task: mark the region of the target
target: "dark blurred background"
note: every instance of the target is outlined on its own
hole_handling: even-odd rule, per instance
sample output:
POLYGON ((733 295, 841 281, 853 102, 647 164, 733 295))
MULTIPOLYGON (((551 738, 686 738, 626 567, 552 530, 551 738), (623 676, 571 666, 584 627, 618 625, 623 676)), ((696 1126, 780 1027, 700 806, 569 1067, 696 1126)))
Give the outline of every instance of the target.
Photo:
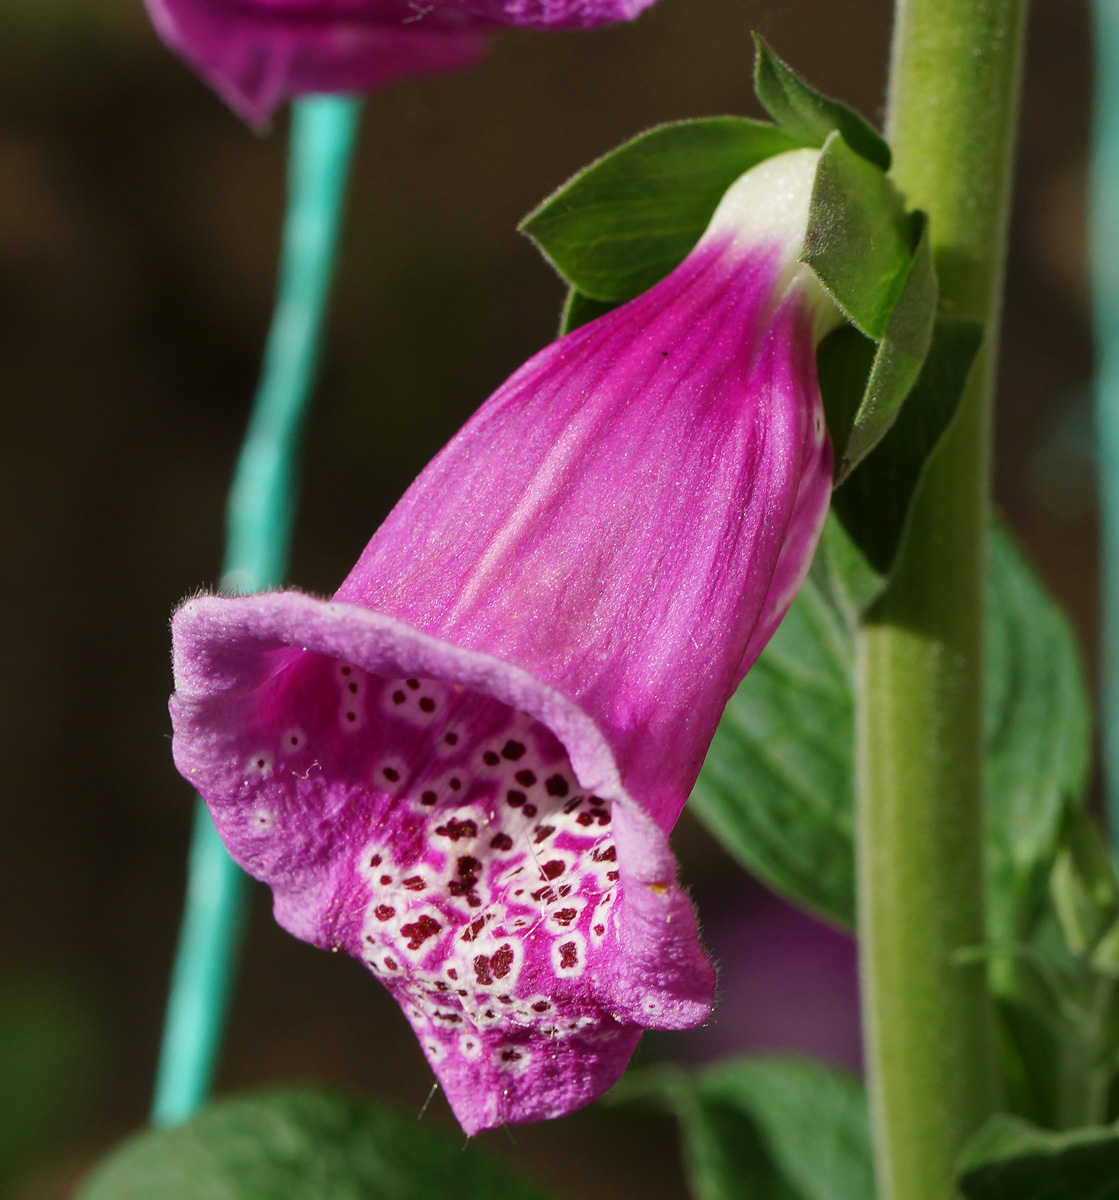
MULTIPOLYGON (((137 0, 0 0, 0 630, 0 730, 8 730, 0 813, 0 1182, 17 1200, 61 1200, 96 1156, 145 1120, 181 900, 192 795, 170 765, 168 615, 181 596, 215 582, 221 557, 224 494, 253 387, 270 309, 283 196, 286 120, 263 139, 248 132, 155 40, 137 0)), ((514 224, 579 166, 655 121, 726 112, 761 116, 750 89, 751 29, 758 29, 818 86, 881 119, 890 15, 887 0, 663 0, 633 25, 589 34, 503 34, 477 70, 388 90, 367 103, 322 379, 309 432, 292 582, 329 593, 414 473, 509 371, 554 335, 563 289, 514 224)), ((1096 520, 1086 388, 1091 372, 1083 227, 1090 71, 1087 10, 1082 0, 1033 2, 998 412, 997 499, 1078 628, 1089 664, 1095 647, 1096 520)), ((704 1058, 756 1047, 799 1047, 857 1066, 859 1051, 851 942, 783 905, 750 881, 687 816, 675 842, 722 971, 722 1003, 708 1029, 646 1040, 638 1057, 704 1058)), ((377 1093, 418 1112, 432 1079, 398 1009, 358 965, 308 949, 273 926, 264 889, 257 890, 220 1086, 318 1079, 377 1093)), ((685 1195, 669 1122, 599 1106, 561 1122, 484 1135, 482 1142, 575 1197, 685 1195)), ((440 1097, 424 1119, 450 1123, 440 1097)))

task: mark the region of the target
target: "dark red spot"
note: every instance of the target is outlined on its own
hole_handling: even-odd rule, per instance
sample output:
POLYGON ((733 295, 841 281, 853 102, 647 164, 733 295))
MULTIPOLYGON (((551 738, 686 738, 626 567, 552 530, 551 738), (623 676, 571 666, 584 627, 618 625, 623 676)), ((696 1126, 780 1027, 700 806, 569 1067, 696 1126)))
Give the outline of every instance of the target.
POLYGON ((563 812, 566 814, 570 814, 572 812, 582 803, 583 797, 579 796, 575 796, 570 800, 566 802, 563 808, 563 812))
POLYGON ((456 1013, 449 1013, 437 1012, 436 1017, 449 1023, 458 1023, 462 1020, 461 1016, 456 1013))
POLYGON ((569 790, 569 785, 566 779, 560 774, 556 774, 549 778, 546 782, 545 786, 548 794, 557 797, 566 796, 569 790))
POLYGON ((523 812, 526 817, 533 817, 539 812, 535 804, 526 804, 524 807, 523 812))
POLYGON ((515 773, 514 779, 524 787, 532 787, 537 781, 537 777, 533 771, 527 769, 523 769, 515 773))
POLYGON ((455 841, 465 838, 477 836, 477 825, 473 820, 467 819, 461 821, 452 818, 447 824, 436 828, 436 833, 455 841))
POLYGON ((423 942, 436 934, 441 930, 442 926, 429 915, 425 914, 419 917, 417 921, 401 926, 401 933, 409 938, 408 949, 413 950, 419 949, 423 942))
POLYGON ((431 806, 435 804, 437 800, 437 794, 431 790, 427 790, 422 793, 421 799, 421 803, 426 806, 431 806))
POLYGON ((566 908, 558 911, 554 914, 554 918, 557 923, 562 926, 567 926, 574 920, 577 915, 577 910, 573 908, 566 908))
POLYGON ((398 690, 393 693, 392 698, 393 702, 398 705, 404 703, 406 699, 406 694, 402 691, 398 690))
POLYGON ((551 860, 543 865, 541 869, 541 877, 550 881, 555 879, 562 874, 565 868, 565 863, 561 860, 551 860))
POLYGON ((490 963, 494 977, 500 980, 510 973, 514 960, 514 954, 510 945, 506 942, 491 956, 490 963))
POLYGON ((611 881, 617 881, 619 877, 619 873, 616 871, 607 872, 607 879, 611 881))
POLYGON ((356 682, 352 682, 348 684, 348 689, 351 694, 357 694, 358 690, 358 686, 356 682))
POLYGON ((575 942, 569 942, 560 945, 560 964, 561 968, 571 968, 577 965, 578 961, 577 954, 577 948, 575 942))
POLYGON ((611 817, 609 812, 599 812, 594 815, 598 816, 598 824, 601 826, 605 826, 611 823, 611 817))
POLYGON ((428 697, 423 697, 419 702, 419 706, 422 711, 429 714, 433 712, 435 708, 435 701, 428 697))
POLYGON ((289 740, 291 745, 296 746, 299 744, 299 739, 298 735, 292 735, 289 740))
POLYGON ((530 894, 534 900, 550 903, 556 899, 556 893, 551 887, 545 886, 530 894))
POLYGON ((435 986, 438 991, 448 991, 448 985, 440 980, 435 982, 435 986))
POLYGON ((550 1006, 548 1002, 543 1000, 537 1002, 532 1005, 533 1010, 540 1013, 547 1011, 550 1006))
POLYGON ((396 909, 392 906, 383 904, 374 909, 377 920, 386 921, 395 915, 396 909))
POLYGON ((560 886, 558 889, 558 895, 562 898, 567 896, 572 891, 571 886, 566 884, 560 886))
POLYGON ((394 970, 398 969, 398 965, 392 957, 387 956, 383 959, 387 969, 394 970))
POLYGON ((456 745, 458 741, 458 735, 452 732, 446 734, 444 740, 447 745, 456 745))
POLYGON ((460 790, 461 786, 462 786, 461 781, 458 777, 452 777, 449 781, 450 788, 455 791, 460 790))
POLYGON ((468 905, 471 907, 479 907, 482 903, 481 897, 476 894, 472 893, 466 896, 468 905))
POLYGON ((384 769, 383 773, 388 780, 392 782, 397 782, 400 778, 400 772, 394 768, 390 767, 384 769))
POLYGON ((352 669, 349 665, 341 666, 340 673, 344 676, 348 676, 352 673, 352 669))
POLYGON ((612 861, 616 861, 616 849, 613 845, 607 847, 595 850, 592 855, 593 860, 597 862, 612 861))
POLYGON ((589 812, 583 812, 578 815, 576 819, 577 824, 584 826, 589 826, 594 824, 594 816, 589 812))
POLYGON ((465 875, 472 874, 481 868, 481 863, 475 858, 471 856, 461 856, 457 862, 457 868, 460 874, 465 875))
POLYGON ((491 848, 503 851, 507 851, 512 848, 513 844, 512 838, 507 834, 502 832, 494 836, 490 843, 491 848))
POLYGON ((539 844, 548 838, 551 834, 555 832, 555 826, 547 825, 537 825, 534 831, 536 835, 534 839, 535 844, 539 844))
POLYGON ((392 879, 391 875, 384 874, 380 878, 380 883, 383 885, 387 885, 391 883, 392 879))
POLYGON ((521 1059, 522 1055, 519 1051, 511 1049, 507 1049, 501 1052, 502 1061, 509 1062, 514 1062, 521 1059))
POLYGON ((419 680, 415 679, 408 679, 406 682, 406 686, 411 690, 418 690, 420 686, 419 680))
MULTIPOLYGON (((479 917, 473 921, 463 934, 461 940, 468 942, 475 940, 485 926, 485 917, 479 917)), ((452 978, 457 978, 457 976, 448 970, 448 975, 452 978)))
POLYGON ((480 985, 489 985, 493 983, 493 978, 490 972, 490 960, 484 955, 477 955, 473 961, 473 966, 477 981, 480 985))
POLYGON ((518 807, 524 804, 527 798, 523 792, 514 789, 508 791, 506 797, 507 803, 513 807, 518 807))
POLYGON ((590 795, 590 804, 598 806, 604 806, 606 803, 606 801, 599 797, 595 795, 590 795))
POLYGON ((374 854, 371 858, 369 863, 370 867, 375 867, 381 864, 382 860, 382 856, 378 854, 374 854))
POLYGON ((497 765, 500 761, 499 755, 495 752, 493 750, 484 752, 482 757, 485 764, 489 766, 497 765))
POLYGON ((346 717, 347 721, 352 722, 356 721, 356 713, 351 711, 346 713, 346 717))
POLYGON ((448 977, 453 980, 458 980, 458 975, 457 970, 453 968, 447 970, 448 977))
POLYGON ((596 935, 601 936, 605 933, 605 929, 603 925, 594 925, 594 931, 596 935))
POLYGON ((501 751, 502 756, 508 760, 513 761, 519 760, 525 753, 525 748, 523 744, 514 740, 508 740, 501 751))
POLYGON ((426 885, 421 876, 416 875, 403 880, 403 885, 406 889, 416 891, 424 890, 426 885))
POLYGON ((498 997, 500 1003, 507 1005, 513 1004, 513 998, 508 995, 502 995, 498 997))

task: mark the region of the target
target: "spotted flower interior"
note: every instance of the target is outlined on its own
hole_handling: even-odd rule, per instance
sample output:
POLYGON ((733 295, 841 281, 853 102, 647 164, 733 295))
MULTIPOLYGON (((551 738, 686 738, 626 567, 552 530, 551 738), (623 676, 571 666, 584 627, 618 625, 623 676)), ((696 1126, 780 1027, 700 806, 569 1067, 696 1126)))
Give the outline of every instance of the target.
MULTIPOLYGON (((519 1075, 554 1068, 573 1050, 594 1062, 596 1047, 629 1057, 637 1035, 632 1027, 602 1011, 610 988, 595 986, 619 948, 615 913, 622 895, 609 801, 580 789, 563 747, 544 725, 496 700, 440 681, 421 678, 383 679, 345 661, 306 652, 272 679, 257 704, 238 804, 224 810, 223 835, 238 843, 247 866, 271 881, 282 875, 294 841, 315 841, 296 857, 331 860, 331 891, 318 929, 292 929, 323 946, 345 949, 366 964, 395 995, 448 1089, 496 1071, 505 1075, 494 1094, 506 1097, 519 1075)), ((278 895, 277 912, 283 922, 285 901, 278 895)))

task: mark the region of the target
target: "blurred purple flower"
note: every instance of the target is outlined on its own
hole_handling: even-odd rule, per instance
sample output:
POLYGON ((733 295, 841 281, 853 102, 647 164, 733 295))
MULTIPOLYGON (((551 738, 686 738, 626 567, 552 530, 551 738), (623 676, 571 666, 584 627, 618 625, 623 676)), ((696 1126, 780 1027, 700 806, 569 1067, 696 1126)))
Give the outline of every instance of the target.
POLYGON ((504 25, 544 29, 588 28, 631 19, 654 0, 145 0, 158 34, 240 115, 254 125, 261 125, 276 106, 293 97, 310 93, 358 93, 377 89, 401 79, 458 69, 472 64, 484 51, 484 32, 504 25))
POLYGON ((274 889, 276 919, 296 937, 359 957, 397 996, 466 1131, 563 1114, 590 1101, 618 1079, 644 1028, 681 1029, 705 1019, 715 984, 666 839, 689 794, 727 699, 779 623, 807 570, 828 504, 832 461, 815 374, 815 341, 832 310, 799 258, 818 151, 799 150, 766 161, 732 186, 696 249, 676 271, 642 296, 555 342, 515 373, 427 467, 380 528, 331 601, 287 591, 240 598, 199 597, 174 616, 174 753, 179 770, 201 790, 233 858, 274 889))

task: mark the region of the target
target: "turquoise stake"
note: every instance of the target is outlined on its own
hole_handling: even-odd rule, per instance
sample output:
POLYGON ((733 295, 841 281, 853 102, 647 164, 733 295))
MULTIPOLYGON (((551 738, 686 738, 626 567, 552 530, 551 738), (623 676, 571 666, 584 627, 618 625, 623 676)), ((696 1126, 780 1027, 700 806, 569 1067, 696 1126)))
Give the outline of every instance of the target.
POLYGON ((1119 0, 1094 0, 1096 71, 1094 140, 1091 169, 1090 259, 1092 275, 1097 359, 1096 406, 1099 452, 1102 560, 1102 647, 1101 664, 1102 744, 1106 805, 1113 848, 1119 854, 1119 0))
MULTIPOLYGON (((230 592, 249 593, 280 585, 286 572, 294 520, 299 442, 318 361, 318 351, 359 112, 358 100, 338 97, 310 97, 294 104, 291 130, 288 207, 283 230, 278 296, 264 354, 261 380, 230 492, 227 517, 227 548, 221 586, 230 592)), ((218 1058, 244 918, 246 878, 227 856, 203 803, 199 799, 191 845, 185 911, 170 990, 152 1114, 154 1124, 169 1127, 187 1119, 207 1097, 218 1058)))

